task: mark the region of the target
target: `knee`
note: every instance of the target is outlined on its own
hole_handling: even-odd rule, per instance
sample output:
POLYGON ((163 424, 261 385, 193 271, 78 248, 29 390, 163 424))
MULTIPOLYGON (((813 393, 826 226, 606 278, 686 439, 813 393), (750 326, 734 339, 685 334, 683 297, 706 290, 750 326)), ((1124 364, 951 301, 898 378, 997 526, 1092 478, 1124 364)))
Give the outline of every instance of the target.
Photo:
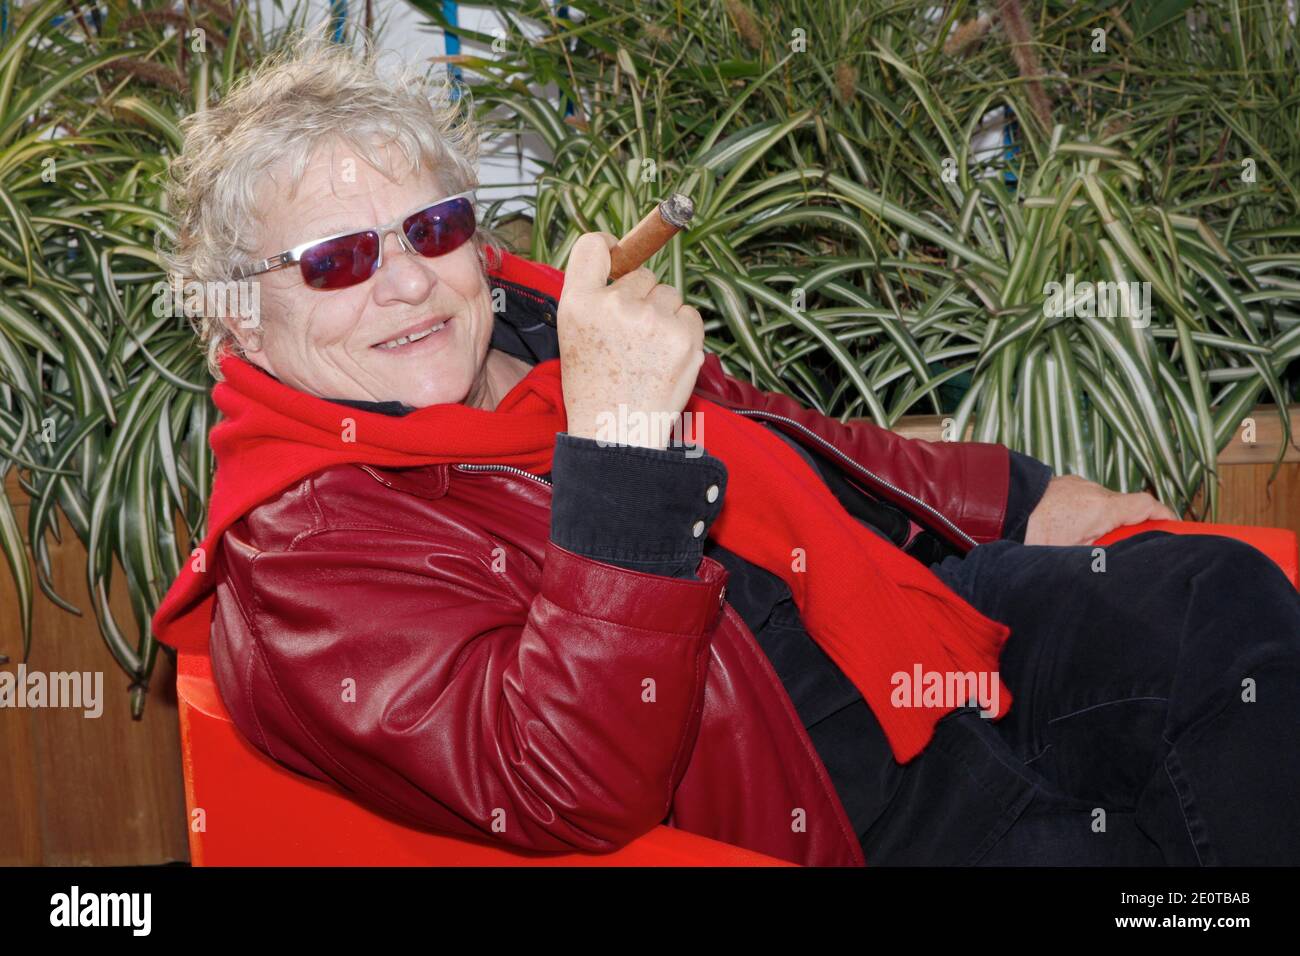
POLYGON ((1216 535, 1172 535, 1146 556, 1145 569, 1156 576, 1162 588, 1181 588, 1188 603, 1185 610, 1191 617, 1189 623, 1231 632, 1236 642, 1249 643, 1264 636, 1262 632, 1290 631, 1290 640, 1300 649, 1300 595, 1273 559, 1255 547, 1238 539, 1216 535))
POLYGON ((1230 644, 1239 647, 1255 646, 1280 648, 1288 659, 1300 661, 1300 595, 1273 559, 1250 544, 1228 537, 1209 535, 1188 535, 1179 546, 1186 561, 1184 567, 1195 609, 1192 614, 1201 624, 1217 624, 1221 634, 1231 636, 1230 644))
POLYGON ((1176 553, 1178 562, 1188 576, 1206 576, 1222 587, 1243 586, 1253 591, 1261 587, 1284 589, 1289 595, 1295 591, 1275 561, 1256 547, 1238 539, 1219 535, 1192 534, 1175 536, 1168 544, 1168 548, 1176 553))

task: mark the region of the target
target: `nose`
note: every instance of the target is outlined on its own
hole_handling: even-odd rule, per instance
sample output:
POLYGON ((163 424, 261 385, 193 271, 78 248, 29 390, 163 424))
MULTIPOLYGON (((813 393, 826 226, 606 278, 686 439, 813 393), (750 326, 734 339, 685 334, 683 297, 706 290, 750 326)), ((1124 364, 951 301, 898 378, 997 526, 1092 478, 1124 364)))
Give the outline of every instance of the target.
POLYGON ((396 231, 384 236, 383 261, 374 278, 374 295, 376 303, 380 305, 401 302, 420 304, 428 299, 438 280, 431 260, 407 249, 396 231))

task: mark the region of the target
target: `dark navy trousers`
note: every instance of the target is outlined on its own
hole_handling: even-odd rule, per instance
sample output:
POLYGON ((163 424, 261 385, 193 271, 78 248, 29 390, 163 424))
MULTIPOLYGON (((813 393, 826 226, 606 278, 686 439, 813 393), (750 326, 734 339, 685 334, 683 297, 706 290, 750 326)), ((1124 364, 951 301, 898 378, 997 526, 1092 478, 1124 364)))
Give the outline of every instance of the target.
POLYGON ((1300 865, 1300 596, 1273 562, 1252 547, 1225 537, 1148 532, 1105 547, 1103 571, 1092 547, 1042 547, 997 540, 931 566, 946 583, 984 614, 1011 627, 998 669, 1015 701, 1002 720, 984 719, 973 705, 941 719, 928 749, 905 766, 895 763, 869 710, 861 704, 863 750, 832 753, 837 773, 857 776, 849 815, 863 824, 860 835, 868 865, 1300 865))

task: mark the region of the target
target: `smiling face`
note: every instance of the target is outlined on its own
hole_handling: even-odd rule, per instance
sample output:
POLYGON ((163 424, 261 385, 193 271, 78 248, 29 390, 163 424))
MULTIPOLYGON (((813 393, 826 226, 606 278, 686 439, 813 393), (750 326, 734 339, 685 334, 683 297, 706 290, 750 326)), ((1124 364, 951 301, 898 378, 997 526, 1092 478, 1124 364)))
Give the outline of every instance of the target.
MULTIPOLYGON (((249 351, 252 330, 231 326, 246 350, 245 357, 292 387, 320 397, 375 401, 396 400, 417 408, 440 403, 489 404, 488 360, 493 321, 490 293, 472 240, 443 256, 428 258, 403 250, 395 233, 384 237, 383 262, 370 279, 350 287, 327 291, 307 287, 296 265, 260 274, 261 348, 249 351)), ((339 142, 315 150, 296 190, 286 189, 282 171, 266 177, 259 188, 261 230, 256 258, 268 257, 306 241, 388 223, 422 205, 449 195, 429 171, 414 172, 395 182, 339 142)))

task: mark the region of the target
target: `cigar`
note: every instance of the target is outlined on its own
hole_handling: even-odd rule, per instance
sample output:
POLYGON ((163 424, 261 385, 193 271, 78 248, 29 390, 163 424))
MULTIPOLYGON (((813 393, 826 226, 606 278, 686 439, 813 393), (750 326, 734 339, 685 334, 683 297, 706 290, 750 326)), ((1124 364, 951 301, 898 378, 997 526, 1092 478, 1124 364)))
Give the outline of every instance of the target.
POLYGON ((653 210, 610 250, 611 264, 609 279, 614 280, 640 267, 668 243, 671 238, 687 226, 695 213, 691 199, 681 194, 673 194, 653 210))

